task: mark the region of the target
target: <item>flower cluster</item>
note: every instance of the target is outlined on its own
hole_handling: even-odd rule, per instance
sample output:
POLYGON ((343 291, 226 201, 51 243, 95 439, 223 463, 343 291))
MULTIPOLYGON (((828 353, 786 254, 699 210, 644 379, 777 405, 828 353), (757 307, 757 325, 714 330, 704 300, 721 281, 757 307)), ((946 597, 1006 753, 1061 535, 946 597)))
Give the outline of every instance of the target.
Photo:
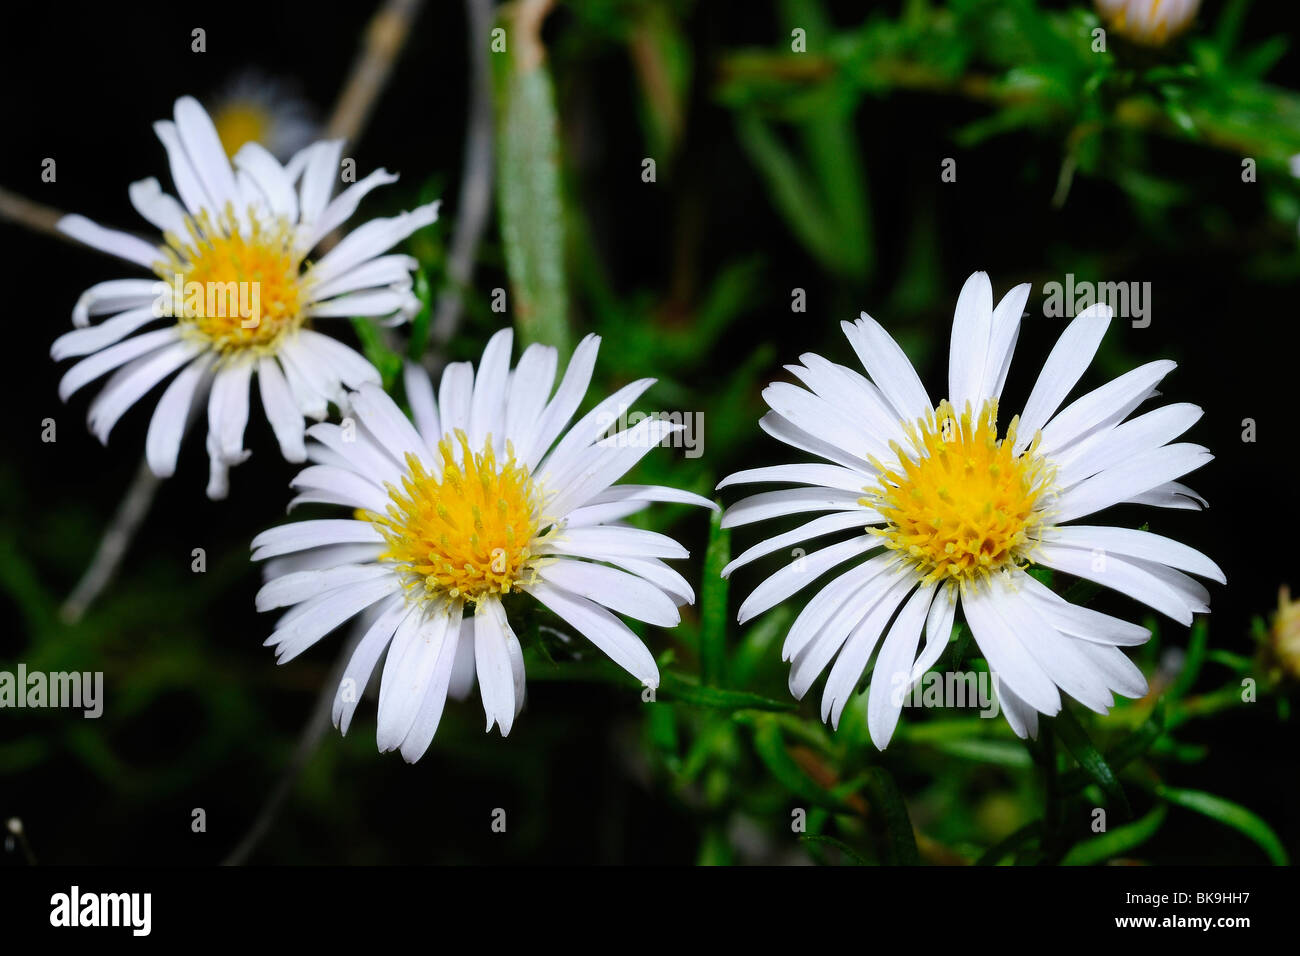
MULTIPOLYGON (((130 185, 130 202, 162 235, 155 243, 69 215, 58 224, 66 234, 153 274, 92 285, 76 302, 72 330, 53 342, 55 359, 77 358, 58 388, 63 398, 112 372, 89 409, 90 428, 104 443, 122 414, 169 378, 149 424, 145 455, 156 476, 170 476, 190 418, 206 407, 210 497, 226 495, 229 468, 243 461, 253 379, 284 459, 308 464, 293 480, 294 501, 343 508, 339 516, 289 522, 255 537, 252 558, 268 562, 257 608, 282 611, 267 642, 286 663, 353 618, 361 631, 334 702, 333 720, 344 733, 380 660, 377 745, 417 761, 431 743, 448 698, 464 698, 477 684, 488 728, 508 735, 526 699, 526 658, 508 610, 525 597, 544 607, 647 688, 660 683, 657 659, 624 618, 668 629, 695 598, 690 582, 666 562, 688 556, 677 541, 624 520, 659 501, 717 507, 705 498, 673 487, 618 483, 645 455, 683 426, 652 417, 611 433, 610 424, 654 382, 633 381, 579 416, 596 367, 599 339, 589 335, 569 357, 532 343, 512 362, 513 333, 496 332, 478 361, 448 364, 436 385, 417 364, 404 369, 405 414, 368 361, 323 330, 334 319, 365 316, 400 324, 419 308, 411 285, 415 259, 388 250, 437 217, 438 203, 363 225, 311 256, 350 219, 368 192, 397 178, 380 169, 333 196, 343 145, 336 141, 307 145, 283 164, 254 140, 227 158, 220 133, 197 100, 185 96, 155 129, 166 150, 177 199, 150 177, 130 185)), ((869 667, 868 727, 878 748, 891 741, 905 696, 947 648, 959 612, 995 676, 1003 711, 1017 735, 1036 735, 1039 716, 1059 713, 1066 695, 1103 714, 1118 696, 1141 697, 1147 681, 1122 650, 1149 637, 1144 627, 1066 601, 1033 572, 1037 567, 1100 583, 1185 624, 1209 609, 1209 593, 1193 576, 1224 581, 1211 559, 1166 536, 1080 520, 1124 502, 1187 510, 1204 502, 1179 479, 1212 460, 1206 448, 1177 440, 1202 416, 1194 404, 1169 404, 1136 414, 1175 365, 1155 360, 1065 403, 1090 365, 1111 320, 1108 307, 1094 305, 1072 320, 1048 356, 1020 414, 1007 420, 1001 403, 1030 287, 1018 285, 995 304, 990 279, 978 272, 965 283, 956 305, 943 398, 934 399, 895 340, 870 315, 842 325, 860 370, 808 352, 790 370, 797 380, 768 386, 763 431, 814 460, 742 470, 719 483, 790 485, 743 498, 725 510, 724 528, 807 515, 805 524, 752 545, 721 574, 819 538, 850 535, 785 565, 757 586, 738 609, 742 624, 832 573, 802 608, 784 640, 791 692, 801 699, 824 673, 821 716, 835 725, 869 667)), ((1116 24, 1138 36, 1168 36, 1196 4, 1105 3, 1116 24)))

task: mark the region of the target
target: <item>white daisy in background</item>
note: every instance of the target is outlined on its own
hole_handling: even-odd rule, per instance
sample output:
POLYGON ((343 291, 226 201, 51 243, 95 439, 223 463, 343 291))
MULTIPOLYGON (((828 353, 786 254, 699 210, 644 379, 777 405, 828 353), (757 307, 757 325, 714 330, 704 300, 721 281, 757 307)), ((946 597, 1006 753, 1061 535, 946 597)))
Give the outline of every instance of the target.
POLYGON ((398 178, 381 168, 330 199, 340 170, 341 141, 319 142, 301 151, 283 167, 258 143, 245 144, 230 165, 207 112, 192 97, 182 97, 175 104, 175 121, 159 121, 154 128, 166 149, 179 203, 151 177, 132 184, 128 192, 134 208, 164 235, 161 245, 98 225, 80 215, 63 216, 57 228, 79 241, 153 272, 154 279, 119 279, 98 283, 82 294, 73 311, 74 330, 55 340, 50 353, 56 360, 86 356, 64 375, 58 390, 63 400, 108 372, 117 370, 90 406, 89 425, 103 443, 124 412, 173 372, 180 371, 163 393, 148 428, 147 462, 158 477, 171 476, 192 405, 207 400, 210 498, 227 494, 228 468, 243 461, 251 379, 257 378, 261 402, 286 460, 305 461, 303 416, 324 419, 328 402, 346 403, 345 389, 380 380, 376 370, 351 348, 310 328, 314 320, 368 315, 403 322, 419 309, 410 274, 417 264, 411 256, 381 254, 438 217, 436 202, 392 218, 372 220, 350 233, 316 261, 308 262, 309 251, 352 216, 365 194, 398 178), (161 320, 165 327, 133 334, 161 320), (93 315, 112 315, 92 327, 93 315))
POLYGON ((1095 0, 1097 9, 1108 26, 1123 36, 1137 43, 1150 46, 1159 46, 1180 35, 1190 27, 1196 16, 1200 5, 1200 0, 1095 0))
POLYGON ((628 526, 620 521, 657 501, 715 506, 702 496, 666 487, 613 484, 652 448, 683 426, 651 418, 603 439, 613 419, 655 381, 647 378, 623 387, 565 430, 588 389, 600 340, 590 335, 578 346, 555 393, 556 349, 534 344, 511 370, 512 333, 505 329, 490 339, 476 373, 470 362, 450 364, 443 373, 437 399, 425 370, 408 365, 404 382, 414 426, 380 387, 366 384, 351 398, 355 421, 311 426, 308 456, 314 463, 293 480, 300 502, 333 503, 354 510, 353 517, 292 523, 266 531, 253 541, 254 559, 274 558, 256 602, 259 610, 290 607, 267 642, 284 664, 342 623, 368 609, 368 624, 336 694, 333 721, 346 734, 361 692, 386 648, 378 702, 378 747, 417 761, 434 737, 447 694, 463 698, 477 676, 488 726, 508 734, 525 698, 524 660, 501 598, 518 590, 530 594, 645 686, 656 687, 660 677, 652 654, 616 613, 667 628, 679 623, 678 607, 695 599, 690 585, 663 560, 687 557, 687 551, 668 536, 628 526))
POLYGON ((233 158, 244 145, 250 142, 259 143, 279 160, 286 161, 320 135, 320 128, 314 117, 312 107, 287 83, 264 75, 259 71, 250 70, 239 74, 211 100, 210 114, 220 140, 228 156, 233 158))
POLYGON ((793 623, 784 646, 793 694, 800 699, 832 661, 822 700, 822 716, 836 724, 878 645, 867 705, 869 732, 881 750, 892 737, 905 693, 929 670, 947 645, 958 605, 997 682, 1003 711, 1018 736, 1036 735, 1038 713, 1057 714, 1063 692, 1102 714, 1113 704, 1112 692, 1138 698, 1146 692, 1145 678, 1119 648, 1147 640, 1147 629, 1068 602, 1026 572, 1031 565, 1041 565, 1115 589, 1185 624, 1208 609, 1209 593, 1184 571, 1224 582, 1220 568, 1196 550, 1147 531, 1069 523, 1122 502, 1196 510, 1203 502, 1176 479, 1212 460, 1202 446, 1172 442, 1202 416, 1200 407, 1172 404, 1129 419, 1176 363, 1159 360, 1132 370, 1056 412, 1089 365, 1111 320, 1108 306, 1092 307, 1071 321, 1045 362, 1023 412, 998 433, 998 401, 1010 364, 1030 286, 1017 286, 994 308, 988 275, 976 272, 965 284, 957 303, 952 331, 947 399, 935 405, 899 345, 867 314, 842 328, 870 377, 809 352, 790 370, 807 388, 778 382, 763 392, 771 411, 759 423, 768 434, 825 462, 759 468, 734 474, 718 486, 777 481, 806 487, 755 494, 727 508, 721 524, 730 528, 781 516, 826 512, 797 529, 755 545, 730 563, 723 576, 759 558, 835 532, 858 531, 848 540, 811 552, 764 580, 739 608, 742 623, 786 599, 840 564, 855 563, 815 594, 793 623))

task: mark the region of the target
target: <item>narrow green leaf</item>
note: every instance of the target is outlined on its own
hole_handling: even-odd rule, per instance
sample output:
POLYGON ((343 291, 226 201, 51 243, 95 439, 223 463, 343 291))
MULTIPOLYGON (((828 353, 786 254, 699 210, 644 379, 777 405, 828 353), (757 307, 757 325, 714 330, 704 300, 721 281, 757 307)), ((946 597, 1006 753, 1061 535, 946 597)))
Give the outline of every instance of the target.
POLYGON ((808 776, 790 755, 780 726, 774 720, 767 719, 754 722, 754 745, 756 753, 776 780, 790 792, 811 802, 837 809, 842 809, 842 801, 824 789, 808 776))
POLYGON ((1170 701, 1178 700, 1187 694, 1194 686, 1206 658, 1208 643, 1208 625, 1204 619, 1196 619, 1190 631, 1188 648, 1183 665, 1176 680, 1165 696, 1170 701))
POLYGON ((870 864, 864 856, 848 844, 836 838, 821 834, 807 834, 800 837, 802 842, 817 845, 825 845, 833 847, 843 853, 848 860, 850 865, 857 866, 866 866, 870 864))
POLYGON ((1097 784, 1106 796, 1111 806, 1119 810, 1126 816, 1131 816, 1131 809, 1126 796, 1114 772, 1072 713, 1067 708, 1063 708, 1052 723, 1061 740, 1093 782, 1097 784))
POLYGON ((512 291, 511 314, 524 345, 539 342, 557 347, 563 356, 569 351, 568 298, 564 257, 566 249, 560 166, 560 144, 553 88, 536 24, 509 21, 510 55, 494 57, 497 110, 498 158, 497 197, 506 263, 512 291))
POLYGON ((1282 866, 1289 865, 1288 854, 1277 834, 1261 817, 1241 805, 1207 792, 1161 786, 1155 787, 1155 794, 1170 803, 1202 814, 1244 834, 1262 848, 1273 864, 1282 866))
POLYGON ((714 512, 711 517, 708 546, 705 553, 700 601, 700 644, 701 682, 707 685, 721 685, 725 673, 727 652, 728 606, 728 581, 722 577, 722 571, 730 560, 730 530, 721 528, 721 512, 714 512))
POLYGON ((402 367, 402 357, 385 343, 383 334, 373 320, 367 317, 354 317, 350 320, 362 345, 365 356, 381 374, 386 391, 391 388, 402 367))
POLYGON ((1152 811, 1135 821, 1118 827, 1106 833, 1074 845, 1062 858, 1061 864, 1069 866, 1094 865, 1124 854, 1140 846, 1155 834, 1165 819, 1167 806, 1159 803, 1152 811))
POLYGON ((1095 599, 1102 589, 1100 585, 1085 579, 1078 579, 1068 586, 1062 596, 1069 603, 1087 606, 1095 599))
POLYGON ((977 866, 996 866, 1004 859, 1041 837, 1042 829, 1042 822, 1035 820, 1021 827, 988 849, 976 862, 977 866))
MULTIPOLYGON (((1147 721, 1124 738, 1106 755, 1106 761, 1112 771, 1117 774, 1133 761, 1143 755, 1155 745, 1164 732, 1165 726, 1163 705, 1158 705, 1147 721)), ((1092 780, 1086 770, 1081 768, 1064 775, 1062 786, 1064 791, 1068 793, 1081 789, 1092 780)))
POLYGON ((867 789, 871 799, 871 807, 883 822, 888 842, 887 861, 896 865, 918 865, 920 861, 915 839, 915 835, 905 803, 899 790, 891 775, 883 767, 873 767, 866 774, 867 789))
POLYGON ((792 701, 771 699, 751 692, 730 690, 700 685, 688 678, 669 672, 664 672, 657 692, 659 696, 692 704, 726 711, 748 710, 771 711, 794 711, 797 705, 792 701))
POLYGON ((428 343, 432 311, 432 297, 430 285, 424 268, 420 266, 415 273, 414 292, 421 303, 421 308, 412 320, 407 350, 407 357, 417 363, 421 360, 428 343))
POLYGON ((730 844, 724 831, 721 827, 715 825, 706 828, 697 852, 696 865, 701 866, 731 866, 733 859, 730 844))
POLYGON ((1032 766, 1032 760, 1027 750, 1018 742, 986 738, 968 738, 966 739, 944 740, 935 741, 933 745, 938 751, 953 756, 994 765, 1020 769, 1032 766))
POLYGON ((773 202, 798 238, 823 265, 835 271, 844 271, 837 243, 834 219, 828 214, 815 186, 810 182, 808 175, 764 119, 752 110, 741 110, 737 116, 737 132, 739 140, 754 164, 765 177, 773 202))

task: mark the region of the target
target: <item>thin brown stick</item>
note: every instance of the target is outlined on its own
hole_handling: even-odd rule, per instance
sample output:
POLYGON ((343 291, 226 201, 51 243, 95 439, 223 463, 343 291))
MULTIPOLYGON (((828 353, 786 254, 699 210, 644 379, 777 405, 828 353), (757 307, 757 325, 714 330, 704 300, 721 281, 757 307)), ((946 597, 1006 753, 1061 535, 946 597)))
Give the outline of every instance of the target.
POLYGON ((0 186, 0 219, 70 243, 76 242, 56 229, 56 224, 64 214, 57 209, 27 199, 0 186))
POLYGON ((467 0, 469 55, 469 103, 463 175, 458 200, 458 211, 446 268, 447 283, 438 300, 437 309, 431 327, 431 342, 437 348, 444 346, 454 336, 463 313, 463 295, 471 280, 479 246, 491 211, 494 158, 494 122, 489 55, 489 44, 493 13, 493 0, 467 0))
MULTIPOLYGON (((236 846, 222 862, 222 866, 237 866, 245 864, 258 845, 270 830, 272 823, 300 775, 331 726, 333 700, 352 654, 366 632, 363 626, 354 626, 352 636, 346 641, 319 694, 310 717, 300 734, 299 739, 292 756, 280 775, 254 821, 236 846)), ((360 687, 358 693, 363 693, 366 688, 360 687)))
POLYGON ((422 5, 422 0, 388 0, 375 15, 366 30, 364 44, 351 68, 348 79, 340 93, 327 127, 327 138, 340 138, 352 143, 360 137, 397 60, 422 5))
POLYGON ((83 617, 86 611, 115 575, 132 541, 150 508, 162 481, 153 474, 146 458, 141 463, 134 479, 111 522, 102 536, 95 555, 71 593, 60 608, 60 617, 65 623, 75 624, 83 617))

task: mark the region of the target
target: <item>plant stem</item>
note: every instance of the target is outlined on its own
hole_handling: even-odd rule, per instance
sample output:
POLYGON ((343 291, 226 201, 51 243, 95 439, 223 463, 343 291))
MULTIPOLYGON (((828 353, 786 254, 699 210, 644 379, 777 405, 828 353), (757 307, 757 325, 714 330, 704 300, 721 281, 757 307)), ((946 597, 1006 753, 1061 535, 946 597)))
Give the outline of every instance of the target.
POLYGON ((60 608, 60 617, 65 623, 74 624, 82 618, 89 607, 112 579, 121 563, 129 546, 150 508, 162 480, 153 474, 145 458, 137 471, 136 476, 119 505, 117 512, 102 537, 94 557, 71 593, 60 608))

